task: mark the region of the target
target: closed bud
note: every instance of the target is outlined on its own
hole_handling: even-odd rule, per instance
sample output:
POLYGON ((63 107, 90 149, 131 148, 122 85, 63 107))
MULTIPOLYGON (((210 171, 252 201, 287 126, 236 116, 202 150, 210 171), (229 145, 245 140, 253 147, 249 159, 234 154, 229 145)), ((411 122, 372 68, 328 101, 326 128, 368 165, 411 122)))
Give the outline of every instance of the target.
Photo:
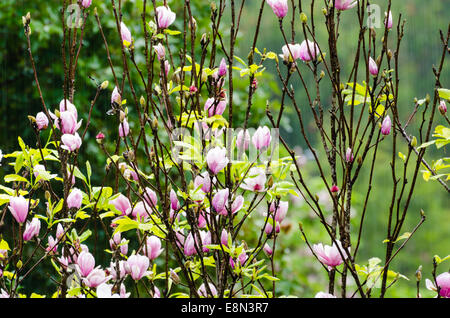
POLYGON ((176 272, 171 269, 170 272, 170 277, 175 284, 179 284, 181 281, 181 280, 177 274, 176 272))
POLYGON ((322 70, 320 74, 320 79, 321 79, 325 76, 325 72, 322 70))
POLYGON ((418 282, 421 281, 422 277, 422 265, 420 265, 415 274, 416 279, 418 282))
POLYGON ((22 16, 22 21, 24 28, 27 24, 27 21, 25 16, 22 16))
POLYGON ((146 102, 145 98, 142 96, 140 98, 140 103, 142 107, 145 106, 146 102))
POLYGON ((23 264, 23 263, 20 259, 16 264, 16 268, 18 269, 22 268, 23 264))
POLYGON ((414 147, 418 146, 417 145, 417 139, 414 135, 411 142, 411 146, 414 147))
POLYGON ((50 200, 51 196, 50 192, 48 190, 46 191, 45 192, 45 198, 48 202, 50 200))
POLYGON ((307 23, 308 18, 307 17, 307 16, 303 11, 300 15, 300 19, 302 23, 307 23))
POLYGON ((211 8, 211 10, 214 14, 217 9, 216 3, 215 2, 211 2, 210 6, 211 8))
POLYGON ((389 49, 387 53, 387 56, 390 61, 392 58, 392 51, 389 49))
POLYGON ((26 17, 27 23, 30 23, 31 19, 31 17, 30 12, 27 12, 26 17))
POLYGON ((109 84, 109 82, 108 81, 104 81, 103 83, 102 81, 100 88, 103 90, 107 88, 109 84))
POLYGON ((155 117, 152 121, 152 128, 153 130, 157 130, 158 128, 158 124, 159 126, 158 121, 159 120, 155 117))
POLYGON ((322 8, 322 12, 326 17, 327 13, 328 13, 326 8, 324 8, 326 7, 322 8))
POLYGON ((426 103, 429 104, 431 99, 429 94, 427 94, 426 97, 426 103))
POLYGON ((447 107, 445 102, 446 101, 442 100, 441 99, 440 104, 438 107, 439 110, 442 115, 445 115, 447 111, 447 107))

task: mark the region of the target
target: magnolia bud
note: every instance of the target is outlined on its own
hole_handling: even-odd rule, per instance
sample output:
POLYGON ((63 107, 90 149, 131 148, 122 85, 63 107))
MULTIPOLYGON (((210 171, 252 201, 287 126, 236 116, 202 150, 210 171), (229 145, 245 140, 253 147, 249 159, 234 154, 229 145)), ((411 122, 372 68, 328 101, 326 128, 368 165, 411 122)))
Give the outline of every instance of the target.
POLYGON ((300 15, 300 19, 302 23, 307 23, 308 18, 307 17, 307 16, 303 11, 300 15))
POLYGON ((158 121, 159 120, 155 117, 152 121, 151 126, 152 124, 152 129, 155 130, 159 129, 158 128, 158 124, 159 126, 158 121))
POLYGON ((18 269, 22 268, 23 264, 23 263, 20 259, 16 264, 16 268, 18 269))
POLYGON ((322 8, 322 12, 326 17, 327 13, 327 9, 326 8, 322 8))
POLYGON ((411 141, 411 145, 412 147, 416 147, 417 145, 417 139, 414 135, 411 141))
POLYGON ((440 105, 438 107, 439 110, 442 115, 446 115, 445 114, 447 111, 447 107, 445 101, 442 100, 440 103, 440 105))
POLYGON ((421 281, 422 277, 422 265, 420 265, 415 274, 416 278, 417 281, 421 281))
POLYGON ((140 103, 142 107, 145 106, 146 102, 145 98, 142 96, 140 98, 140 103))
POLYGON ((119 119, 120 117, 120 122, 123 122, 125 120, 126 114, 122 111, 120 111, 120 115, 119 119))
POLYGON ((108 87, 109 83, 108 81, 104 81, 104 83, 103 81, 100 87, 102 90, 106 89, 108 87))

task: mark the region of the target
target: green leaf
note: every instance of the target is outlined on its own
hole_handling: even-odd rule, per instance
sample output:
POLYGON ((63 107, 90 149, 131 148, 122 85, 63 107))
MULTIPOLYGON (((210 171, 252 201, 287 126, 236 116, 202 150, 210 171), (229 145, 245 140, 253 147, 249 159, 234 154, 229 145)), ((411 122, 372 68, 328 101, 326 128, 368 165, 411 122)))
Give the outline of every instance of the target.
POLYGON ((4 181, 7 183, 12 182, 22 182, 29 183, 27 179, 21 176, 14 174, 9 174, 4 177, 4 181))
POLYGON ((440 98, 443 99, 449 100, 450 98, 450 91, 449 89, 441 88, 439 90, 438 88, 438 93, 440 98))

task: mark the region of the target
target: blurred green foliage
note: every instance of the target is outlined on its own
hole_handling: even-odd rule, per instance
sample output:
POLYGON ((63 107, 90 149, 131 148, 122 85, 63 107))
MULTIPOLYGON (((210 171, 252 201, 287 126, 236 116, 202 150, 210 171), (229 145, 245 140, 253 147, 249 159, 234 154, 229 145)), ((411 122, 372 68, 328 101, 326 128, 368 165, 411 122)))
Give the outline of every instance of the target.
MULTIPOLYGON (((35 138, 26 117, 42 110, 28 55, 21 19, 27 12, 31 12, 32 48, 45 100, 50 109, 55 109, 62 98, 63 72, 61 54, 62 31, 60 13, 61 1, 1 0, 0 5, 0 39, 0 148, 5 154, 18 148, 16 136, 20 135, 29 144, 34 144, 35 138)), ((414 97, 422 98, 427 94, 433 95, 434 78, 431 67, 436 64, 441 53, 439 31, 448 27, 447 0, 428 1, 412 0, 408 1, 393 1, 392 8, 395 24, 400 11, 406 22, 406 32, 402 43, 400 57, 400 72, 401 88, 399 100, 405 120, 412 110, 414 97)), ((428 219, 392 264, 392 268, 408 277, 409 281, 403 280, 388 292, 388 297, 415 297, 414 273, 418 266, 423 265, 424 278, 430 278, 433 254, 444 256, 449 254, 450 221, 449 196, 436 182, 425 182, 420 176, 404 230, 409 232, 420 219, 419 210, 424 209, 428 219)), ((103 176, 105 160, 93 138, 99 130, 104 132, 108 141, 117 137, 117 123, 106 115, 113 86, 113 78, 107 62, 104 45, 91 9, 86 28, 76 81, 75 104, 81 117, 86 121, 90 102, 95 93, 95 85, 90 76, 99 82, 110 80, 108 91, 102 93, 93 111, 91 126, 81 151, 80 162, 89 160, 95 170, 94 183, 100 183, 103 176)), ((298 222, 302 222, 312 244, 326 240, 326 236, 318 220, 301 200, 290 206, 288 224, 277 242, 277 263, 278 275, 281 279, 277 286, 277 294, 312 297, 320 290, 326 291, 327 278, 321 267, 308 252, 298 229, 298 222)), ((389 143, 383 143, 379 156, 363 234, 363 241, 357 262, 363 266, 372 257, 383 258, 386 220, 389 201, 385 189, 392 185, 389 163, 390 157, 389 143)), ((265 114, 266 102, 276 114, 280 104, 280 87, 272 60, 264 63, 269 72, 260 79, 251 115, 250 127, 268 124, 265 114)), ((355 12, 347 11, 342 14, 339 43, 343 79, 348 77, 356 44, 357 25, 355 12)), ((93 6, 97 6, 117 74, 121 74, 121 58, 119 41, 109 1, 93 0, 93 6)), ((250 50, 260 1, 247 1, 241 22, 236 54, 245 60, 250 50)), ((270 8, 265 6, 257 48, 281 53, 282 40, 277 21, 270 8)), ((123 19, 130 29, 135 40, 137 63, 142 66, 143 37, 140 15, 143 1, 123 1, 123 19)), ((238 128, 245 118, 248 77, 241 79, 236 71, 234 97, 235 111, 234 126, 238 128)), ((292 107, 288 107, 282 123, 284 136, 289 143, 299 149, 307 147, 298 133, 298 123, 292 107)), ((210 0, 192 1, 193 12, 197 22, 198 34, 210 32, 210 0)), ((361 174, 359 183, 361 191, 355 193, 353 199, 354 229, 356 233, 368 178, 368 174, 361 174)), ((319 44, 326 46, 326 36, 321 9, 322 2, 318 0, 315 20, 319 44)), ((172 29, 182 30, 182 1, 167 1, 178 18, 172 29)), ((315 164, 307 162, 303 168, 318 193, 323 190, 314 172, 315 164)), ((306 106, 306 96, 299 82, 293 81, 299 103, 306 106)), ((449 62, 443 70, 442 84, 450 86, 449 62)), ((173 36, 171 48, 176 62, 180 40, 173 36)), ((33 283, 38 292, 50 283, 44 275, 41 280, 33 283)), ((321 93, 325 106, 330 100, 330 89, 324 84, 321 93)), ((245 228, 244 237, 256 236, 255 229, 245 228)), ((227 20, 221 24, 225 39, 229 34, 227 20)), ((300 43, 303 39, 301 28, 296 28, 296 41, 300 43)), ((311 125, 308 131, 312 139, 318 136, 311 125)), ((412 134, 419 123, 417 118, 409 130, 412 134)), ((384 12, 387 1, 372 1, 379 4, 384 12)), ((144 88, 136 85, 138 97, 144 88)), ((441 272, 448 269, 448 264, 442 264, 441 272)), ((124 96, 131 100, 131 96, 126 89, 124 96)), ((305 112, 305 123, 312 115, 305 112)), ((423 296, 433 296, 424 289, 423 296)), ((97 241, 103 242, 101 231, 97 241)), ((135 108, 130 107, 130 119, 135 108)), ((108 246, 98 246, 100 251, 108 246)), ((307 77, 307 83, 311 84, 311 78, 307 77)), ((433 156, 433 149, 428 155, 433 156)))

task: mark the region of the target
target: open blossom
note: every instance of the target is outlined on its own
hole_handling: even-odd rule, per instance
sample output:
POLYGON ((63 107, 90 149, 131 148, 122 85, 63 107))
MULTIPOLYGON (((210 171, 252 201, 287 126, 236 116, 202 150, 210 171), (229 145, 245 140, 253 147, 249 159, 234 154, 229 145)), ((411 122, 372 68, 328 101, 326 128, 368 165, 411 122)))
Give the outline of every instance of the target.
POLYGON ((227 206, 229 194, 229 189, 227 188, 225 189, 219 190, 215 195, 212 200, 212 205, 217 213, 223 215, 227 215, 227 206))
POLYGON ((36 124, 39 130, 42 130, 47 128, 49 123, 48 117, 42 112, 39 112, 36 116, 36 124))
POLYGON ((70 193, 67 198, 67 204, 69 209, 71 208, 80 209, 82 202, 82 197, 83 199, 82 192, 77 188, 73 188, 73 189, 70 193))
POLYGON ((206 171, 201 174, 197 176, 194 180, 194 186, 196 190, 201 184, 201 191, 205 192, 203 193, 208 193, 211 189, 211 179, 208 173, 206 171))
POLYGON ((27 223, 23 236, 24 241, 28 241, 32 239, 34 237, 39 235, 39 233, 41 225, 40 220, 37 218, 33 218, 31 222, 27 222, 27 223))
POLYGON ((384 119, 381 126, 381 133, 384 135, 389 135, 391 130, 392 123, 390 118, 388 114, 384 119))
POLYGON ((112 294, 112 291, 113 285, 103 283, 99 285, 98 284, 96 291, 97 298, 120 298, 120 295, 118 294, 112 294))
POLYGON ((332 246, 326 245, 321 244, 323 243, 315 244, 313 246, 313 250, 318 258, 322 263, 330 268, 335 267, 343 263, 343 260, 339 251, 340 249, 346 259, 346 254, 342 247, 340 241, 336 241, 337 245, 334 242, 332 246))
MULTIPOLYGON (((446 298, 450 298, 450 273, 448 272, 444 272, 436 277, 436 282, 437 286, 439 286, 440 289, 439 294, 440 296, 446 298)), ((426 279, 426 285, 427 289, 435 291, 437 291, 437 288, 429 279, 426 279)))
POLYGON ((90 273, 83 281, 86 285, 92 288, 95 288, 100 285, 106 282, 112 277, 106 275, 104 271, 104 270, 97 268, 98 269, 93 269, 90 273))
MULTIPOLYGON (((203 284, 205 283, 201 284, 197 292, 202 297, 206 297, 210 296, 210 295, 207 290, 205 284, 203 284)), ((208 284, 209 288, 213 297, 216 297, 218 294, 217 290, 213 284, 209 283, 208 284)))
POLYGON ((78 256, 77 261, 78 269, 81 275, 85 277, 87 277, 95 267, 95 261, 94 257, 90 252, 86 251, 82 251, 78 256))
POLYGON ((64 134, 73 134, 78 130, 81 125, 81 121, 77 123, 77 119, 76 114, 70 111, 62 111, 64 112, 60 112, 60 116, 56 119, 55 124, 61 131, 64 134))
MULTIPOLYGON (((339 10, 347 10, 352 8, 355 7, 358 2, 357 0, 335 0, 335 8, 339 10)), ((329 0, 331 1, 332 4, 333 2, 333 0, 329 0)))
POLYGON ((141 255, 133 255, 128 258, 126 265, 127 272, 130 273, 130 274, 133 279, 133 280, 137 281, 146 276, 150 274, 147 270, 149 266, 149 258, 145 256, 141 255))
POLYGON ((207 164, 212 173, 215 175, 223 169, 224 169, 227 164, 229 163, 229 159, 226 156, 226 151, 228 151, 224 148, 218 147, 216 147, 209 150, 207 155, 206 158, 207 164))
POLYGON ((307 62, 308 62, 315 59, 320 53, 319 47, 318 47, 317 43, 314 42, 309 40, 304 40, 301 44, 299 50, 299 57, 302 61, 307 62))
POLYGON ((256 131, 252 138, 252 142, 256 149, 261 150, 259 149, 265 148, 269 146, 271 141, 271 136, 269 128, 266 126, 262 127, 259 127, 256 131))
POLYGON ((152 208, 146 203, 142 201, 139 201, 134 207, 132 211, 132 214, 133 218, 147 218, 152 212, 152 208))
POLYGON ((222 115, 226 108, 227 104, 227 102, 223 100, 217 100, 217 102, 213 96, 212 98, 208 98, 206 102, 205 103, 204 109, 208 112, 208 116, 211 117, 217 115, 222 115))
POLYGON ((161 240, 156 236, 150 236, 146 241, 146 246, 144 247, 144 251, 149 259, 152 260, 156 259, 161 253, 164 249, 161 249, 161 240))
POLYGON ((115 199, 110 202, 111 203, 115 206, 115 208, 121 212, 122 212, 122 215, 129 215, 131 212, 131 204, 128 198, 123 195, 124 194, 119 194, 119 196, 115 199))
POLYGON ((388 14, 388 12, 385 12, 385 25, 387 29, 391 29, 393 25, 393 18, 392 13, 390 10, 388 14))
POLYGON ((124 46, 128 47, 130 46, 132 42, 132 38, 131 33, 127 26, 122 22, 121 21, 120 28, 121 36, 123 43, 124 46))
POLYGON ((283 60, 287 62, 292 62, 300 58, 300 48, 301 48, 300 44, 290 44, 282 46, 282 50, 283 54, 279 56, 283 57, 283 60))
POLYGON ((241 188, 248 190, 257 192, 261 192, 265 190, 266 176, 265 171, 263 168, 257 167, 252 167, 247 174, 247 176, 244 180, 243 185, 242 183, 241 188))
POLYGON ((167 28, 174 22, 176 18, 176 14, 168 7, 162 6, 160 6, 156 8, 156 13, 158 25, 159 28, 163 29, 167 28))
POLYGON ((373 58, 371 57, 369 57, 369 71, 371 75, 376 76, 378 73, 378 68, 377 64, 373 58))
POLYGON ((36 164, 33 168, 34 171, 33 174, 36 178, 38 177, 40 173, 42 173, 46 171, 44 166, 39 164, 37 166, 36 164))
POLYGON ((73 113, 76 119, 78 116, 76 106, 68 100, 66 99, 64 99, 60 101, 59 106, 59 111, 62 112, 69 111, 73 113))
POLYGON ((81 147, 82 141, 78 133, 75 133, 75 135, 69 134, 65 134, 61 137, 61 141, 63 145, 60 147, 68 151, 72 152, 79 149, 81 147))
POLYGON ((281 19, 285 17, 288 11, 288 5, 287 0, 267 0, 267 2, 271 7, 276 16, 281 19))
POLYGON ((8 207, 11 213, 18 223, 22 223, 21 224, 25 222, 28 214, 29 204, 29 203, 28 199, 27 199, 22 196, 18 196, 20 197, 10 197, 10 201, 8 207))
POLYGON ((122 260, 121 260, 116 263, 117 262, 111 262, 109 267, 108 270, 110 273, 114 281, 115 280, 119 280, 125 277, 127 274, 125 267, 125 265, 126 261, 122 260))
POLYGON ((275 210, 276 203, 274 202, 272 202, 270 206, 269 211, 273 213, 275 221, 280 222, 282 222, 286 216, 288 210, 289 202, 287 201, 280 201, 276 209, 275 210))

